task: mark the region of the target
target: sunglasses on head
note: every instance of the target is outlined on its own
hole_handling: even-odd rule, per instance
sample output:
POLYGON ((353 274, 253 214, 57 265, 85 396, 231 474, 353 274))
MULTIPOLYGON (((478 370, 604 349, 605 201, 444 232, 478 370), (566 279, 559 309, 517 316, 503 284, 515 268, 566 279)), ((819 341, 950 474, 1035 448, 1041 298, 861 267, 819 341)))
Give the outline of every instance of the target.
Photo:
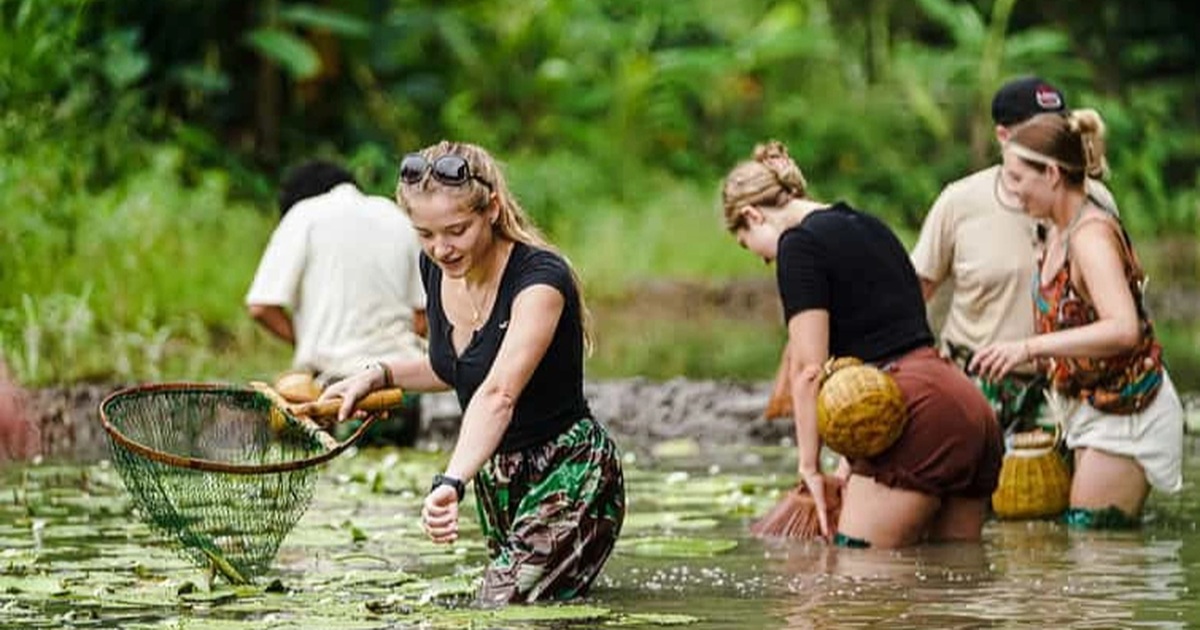
POLYGON ((472 173, 469 165, 465 158, 459 155, 449 154, 438 157, 431 162, 421 155, 416 153, 405 155, 400 166, 400 176, 402 181, 407 184, 415 184, 421 181, 427 173, 431 174, 436 181, 449 186, 462 186, 472 179, 478 181, 492 191, 493 187, 489 182, 472 173))

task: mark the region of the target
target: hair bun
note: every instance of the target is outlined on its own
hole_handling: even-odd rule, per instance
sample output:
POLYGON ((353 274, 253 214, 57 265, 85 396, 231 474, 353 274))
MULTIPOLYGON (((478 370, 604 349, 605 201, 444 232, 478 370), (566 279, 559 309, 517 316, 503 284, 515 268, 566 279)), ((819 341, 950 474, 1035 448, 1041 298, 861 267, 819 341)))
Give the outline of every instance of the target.
POLYGON ((807 189, 807 183, 799 167, 790 156, 786 147, 781 141, 772 140, 767 142, 756 145, 753 155, 755 161, 762 164, 773 173, 778 181, 789 195, 793 197, 802 197, 806 195, 807 189))
POLYGON ((1079 136, 1082 147, 1085 173, 1091 178, 1102 179, 1108 175, 1108 168, 1105 141, 1106 127, 1099 113, 1093 109, 1080 109, 1071 111, 1068 115, 1069 129, 1079 136))
POLYGON ((786 147, 781 141, 772 140, 767 142, 756 145, 753 156, 756 161, 770 165, 771 161, 782 160, 791 161, 786 147))

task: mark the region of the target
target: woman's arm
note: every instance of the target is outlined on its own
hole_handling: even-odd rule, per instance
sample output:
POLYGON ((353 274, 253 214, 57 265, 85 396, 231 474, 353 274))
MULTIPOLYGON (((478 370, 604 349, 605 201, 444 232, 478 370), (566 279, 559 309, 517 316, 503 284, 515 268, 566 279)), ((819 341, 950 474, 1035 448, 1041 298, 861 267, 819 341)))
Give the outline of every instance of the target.
POLYGON ((1080 290, 1088 295, 1097 313, 1097 320, 1089 325, 1034 336, 1020 341, 996 343, 980 349, 972 360, 970 369, 989 379, 1000 378, 1016 367, 1034 358, 1065 357, 1108 357, 1130 350, 1140 342, 1141 329, 1136 306, 1125 275, 1122 243, 1118 233, 1101 221, 1092 221, 1080 225, 1071 238, 1072 268, 1080 290))
POLYGON ((788 325, 789 338, 788 345, 789 370, 800 475, 808 475, 821 472, 819 457, 821 442, 818 434, 816 406, 822 367, 829 355, 829 312, 822 309, 803 310, 790 319, 788 325))
POLYGON ((343 400, 338 416, 339 421, 344 421, 352 415, 357 402, 371 392, 391 384, 406 390, 419 391, 443 391, 450 388, 436 374, 432 367, 430 358, 427 354, 417 358, 398 360, 379 363, 389 372, 385 374, 375 365, 369 366, 349 377, 333 384, 322 392, 319 400, 326 400, 339 397, 343 400))
POLYGON ((484 463, 496 450, 512 418, 516 401, 549 348, 565 305, 563 294, 549 285, 537 284, 522 290, 513 301, 509 328, 490 371, 464 410, 459 436, 445 474, 463 481, 472 478, 484 463))

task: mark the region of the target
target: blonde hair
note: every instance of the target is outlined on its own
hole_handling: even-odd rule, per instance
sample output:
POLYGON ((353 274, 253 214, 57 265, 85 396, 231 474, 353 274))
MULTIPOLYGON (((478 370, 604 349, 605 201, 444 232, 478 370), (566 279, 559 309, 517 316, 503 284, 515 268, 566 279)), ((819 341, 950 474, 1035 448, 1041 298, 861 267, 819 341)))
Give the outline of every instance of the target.
POLYGON ((445 184, 427 174, 420 180, 411 184, 399 179, 395 193, 398 204, 405 212, 411 214, 411 203, 415 198, 441 194, 457 199, 464 207, 481 214, 488 209, 494 192, 499 212, 493 230, 501 238, 550 251, 562 257, 566 262, 578 294, 585 348, 589 356, 593 348, 592 317, 584 299, 581 279, 567 257, 549 242, 533 222, 512 193, 496 160, 484 148, 471 144, 444 140, 417 151, 429 164, 446 155, 455 155, 465 159, 472 175, 488 185, 472 178, 460 185, 445 184))
POLYGON ((801 199, 807 197, 807 183, 799 167, 789 155, 786 146, 778 141, 773 140, 756 145, 751 160, 742 162, 735 166, 725 178, 722 185, 722 202, 725 227, 732 232, 742 227, 743 220, 739 211, 747 206, 770 208, 782 208, 793 199, 801 199))
POLYGON ((1063 169, 1066 179, 1074 184, 1081 185, 1086 177, 1103 178, 1109 173, 1106 155, 1106 130, 1104 122, 1097 111, 1092 109, 1079 109, 1062 114, 1056 113, 1038 114, 1014 129, 1005 148, 1029 163, 1043 167, 1052 163, 1063 169))

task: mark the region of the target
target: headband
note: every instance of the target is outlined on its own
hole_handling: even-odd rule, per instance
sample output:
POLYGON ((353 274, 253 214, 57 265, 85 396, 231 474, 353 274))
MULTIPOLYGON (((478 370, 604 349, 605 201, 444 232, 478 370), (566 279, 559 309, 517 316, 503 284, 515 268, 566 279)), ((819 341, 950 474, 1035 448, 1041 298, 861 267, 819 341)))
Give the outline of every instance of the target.
POLYGON ((1019 157, 1032 161, 1044 164, 1052 164, 1057 166, 1061 169, 1074 172, 1085 170, 1065 163, 1060 160, 1036 151, 1018 143, 1012 140, 1008 140, 1004 145, 1004 150, 1011 152, 1019 157))

